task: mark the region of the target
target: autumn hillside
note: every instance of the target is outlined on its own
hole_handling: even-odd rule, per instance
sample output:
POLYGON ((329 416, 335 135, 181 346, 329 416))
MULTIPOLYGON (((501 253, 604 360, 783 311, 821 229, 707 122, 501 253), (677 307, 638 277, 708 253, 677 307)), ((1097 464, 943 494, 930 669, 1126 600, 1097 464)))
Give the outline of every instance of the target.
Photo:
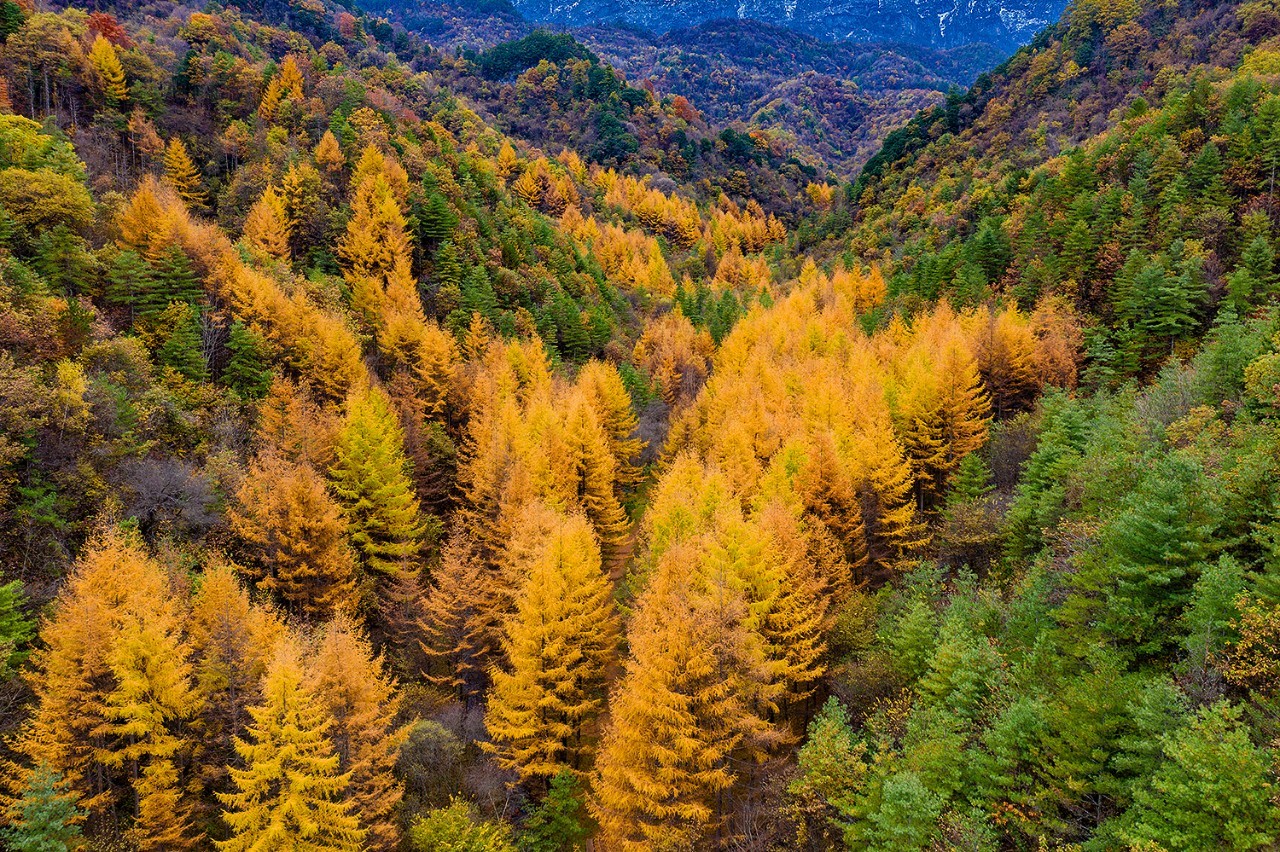
MULTIPOLYGON (((757 127, 724 124, 715 104, 632 83, 589 46, 563 33, 518 30, 476 52, 433 47, 403 14, 306 0, 196 9, 168 3, 46 10, 0 0, 0 838, 13 850, 830 850, 1269 850, 1279 841, 1280 343, 1276 167, 1280 162, 1280 10, 1270 4, 1083 0, 1002 66, 905 122, 856 176, 757 127)), ((773 79, 769 111, 811 103, 812 78, 773 79)))

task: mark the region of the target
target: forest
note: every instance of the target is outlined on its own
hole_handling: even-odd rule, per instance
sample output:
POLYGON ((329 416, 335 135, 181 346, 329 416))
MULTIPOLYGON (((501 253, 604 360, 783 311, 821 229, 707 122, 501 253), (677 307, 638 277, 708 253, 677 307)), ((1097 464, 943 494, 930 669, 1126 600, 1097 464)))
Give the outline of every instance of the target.
POLYGON ((884 144, 854 173, 783 134, 766 133, 618 69, 572 35, 535 30, 477 50, 433 45, 415 7, 362 9, 328 0, 62 5, 0 0, 0 846, 22 852, 177 850, 481 852, 1270 850, 1280 843, 1280 1, 1081 0, 1014 56, 889 130, 890 114, 874 117, 884 144))

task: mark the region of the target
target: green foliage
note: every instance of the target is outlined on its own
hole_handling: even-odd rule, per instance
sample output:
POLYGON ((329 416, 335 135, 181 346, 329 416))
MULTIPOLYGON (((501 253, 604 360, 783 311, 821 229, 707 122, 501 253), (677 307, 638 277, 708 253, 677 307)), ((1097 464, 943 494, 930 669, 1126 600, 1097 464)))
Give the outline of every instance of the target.
POLYGON ((15 580, 0 586, 0 654, 4 654, 4 659, 0 663, 0 680, 6 680, 12 677, 28 655, 26 647, 36 634, 36 622, 24 612, 26 601, 22 581, 15 580))
POLYGON ((1133 808, 1125 816, 1124 836, 1132 843, 1148 842, 1170 849, 1206 849, 1247 850, 1270 847, 1280 829, 1280 813, 1272 799, 1274 784, 1271 751, 1254 746, 1240 720, 1240 710, 1221 702, 1204 709, 1186 728, 1164 735, 1164 761, 1147 782, 1136 790, 1133 808))
POLYGON ((527 817, 519 835, 519 848, 524 852, 572 852, 586 848, 586 843, 594 830, 584 804, 585 792, 577 776, 567 769, 552 778, 547 796, 527 817))
POLYGON ((172 368, 191 381, 203 381, 208 378, 208 367, 203 354, 200 314, 191 304, 174 302, 157 316, 157 323, 161 331, 163 342, 156 351, 156 359, 159 364, 172 368))
POLYGON ((446 807, 433 810, 417 819, 410 828, 409 835, 411 847, 417 852, 516 852, 510 830, 504 825, 479 819, 471 806, 461 799, 455 799, 446 807))
POLYGON ((486 51, 477 58, 482 75, 491 80, 497 80, 523 71, 536 65, 542 61, 561 63, 569 59, 585 59, 595 62, 595 56, 584 46, 567 33, 557 33, 544 29, 537 29, 523 38, 500 44, 486 51))
POLYGON ((19 797, 11 805, 8 813, 10 824, 3 834, 9 848, 15 852, 69 852, 82 846, 82 838, 79 822, 84 818, 73 796, 56 772, 43 765, 32 770, 29 778, 19 797))
POLYGON ((219 380, 246 400, 260 399, 266 395, 272 380, 272 374, 263 356, 264 343, 258 334, 237 321, 231 324, 227 343, 228 359, 219 380))

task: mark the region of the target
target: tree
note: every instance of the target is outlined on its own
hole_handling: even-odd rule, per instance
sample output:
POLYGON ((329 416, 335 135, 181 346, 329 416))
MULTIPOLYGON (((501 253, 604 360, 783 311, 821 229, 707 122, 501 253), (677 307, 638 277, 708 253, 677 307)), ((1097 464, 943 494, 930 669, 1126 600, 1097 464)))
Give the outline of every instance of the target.
POLYGON ((306 462, 291 463, 270 455, 257 459, 237 492, 237 504, 229 513, 231 528, 246 546, 252 561, 244 573, 261 587, 276 592, 294 613, 309 617, 322 617, 355 606, 354 564, 347 542, 347 528, 339 505, 328 494, 323 478, 306 462))
POLYGON ((335 460, 329 471, 330 482, 343 507, 348 527, 348 534, 363 567, 372 574, 377 583, 386 584, 396 573, 416 573, 413 561, 419 551, 423 529, 419 504, 413 490, 411 474, 403 446, 403 433, 385 392, 376 387, 354 394, 348 401, 346 418, 335 445, 335 460))
POLYGON ((205 206, 206 196, 202 186, 201 175, 181 139, 174 137, 167 144, 164 156, 164 180, 190 208, 201 209, 205 206))
POLYGON ((328 733, 339 761, 338 770, 351 776, 345 795, 364 833, 364 849, 395 850, 401 841, 397 810, 404 791, 402 783, 393 775, 400 749, 408 737, 408 728, 394 724, 400 701, 393 681, 383 671, 383 665, 351 619, 339 615, 322 628, 314 654, 310 657, 307 668, 312 691, 333 722, 328 733))
POLYGON ((1255 746, 1240 721, 1241 711, 1223 702, 1204 708, 1189 726, 1164 736, 1165 761, 1135 793, 1133 807, 1125 816, 1124 838, 1133 844, 1145 842, 1164 848, 1249 850, 1269 847, 1280 830, 1280 812, 1273 800, 1272 751, 1255 746))
POLYGON ((584 791, 579 777, 566 769, 552 778, 547 796, 529 815, 525 821, 520 836, 520 847, 528 852, 575 852, 585 848, 593 830, 584 803, 584 791))
POLYGON ((733 683, 725 678, 715 646, 714 626, 693 606, 687 585, 678 574, 679 559, 671 559, 654 577, 642 597, 627 635, 631 653, 611 703, 610 723, 598 757, 591 809, 610 848, 639 852, 655 848, 696 847, 717 816, 716 796, 733 785, 736 776, 727 760, 741 739, 741 708, 733 683))
POLYGON ((434 809, 417 819, 410 828, 410 841, 414 852, 515 852, 516 848, 512 840, 510 831, 505 824, 481 820, 475 810, 464 799, 454 799, 447 807, 434 809))
POLYGON ((260 400, 266 395, 272 383, 272 374, 263 357, 264 342, 258 333, 236 320, 231 325, 226 346, 229 357, 218 379, 242 398, 248 400, 260 400))
POLYGON ((855 798, 864 783, 867 770, 865 757, 866 745, 857 741, 847 712, 835 697, 831 697, 809 725, 807 741, 797 754, 798 776, 787 788, 795 802, 802 842, 812 840, 834 844, 841 840, 842 824, 852 817, 855 798))
POLYGON ((89 59, 97 77, 97 83, 110 105, 117 106, 127 99, 128 93, 124 70, 113 46, 107 38, 99 34, 94 41, 89 53, 89 59))
POLYGON ((243 237, 246 244, 268 256, 287 262, 290 258, 290 240, 292 235, 283 200, 273 187, 268 186, 251 208, 244 224, 243 237))
POLYGON ((262 681, 277 644, 284 635, 284 625, 275 612, 251 601, 230 563, 221 562, 206 566, 192 601, 187 628, 191 645, 195 685, 202 698, 201 728, 202 734, 197 760, 205 789, 224 791, 229 768, 236 761, 234 738, 247 725, 248 707, 260 702, 262 681))
POLYGON ((191 381, 203 381, 208 378, 208 368, 203 356, 201 328, 197 309, 186 303, 175 302, 157 316, 157 323, 164 330, 163 343, 156 351, 156 360, 162 365, 171 368, 191 381))
POLYGON ((455 689, 458 695, 470 708, 485 693, 495 657, 501 647, 501 629, 504 595, 497 573, 485 565, 468 533, 460 529, 451 535, 442 555, 440 564, 432 573, 432 584, 423 603, 420 624, 422 650, 429 660, 427 679, 437 684, 455 689))
MULTIPOLYGON (((135 535, 108 529, 87 546, 58 596, 55 612, 42 631, 42 647, 32 655, 32 688, 37 702, 18 745, 31 763, 59 774, 91 819, 103 818, 129 791, 145 801, 160 780, 137 778, 148 765, 165 763, 176 751, 190 746, 179 728, 196 711, 188 682, 187 651, 177 632, 179 615, 165 572, 150 558, 135 535)), ((140 837, 160 828, 143 821, 137 827, 140 837)))
POLYGON ((18 798, 12 801, 7 812, 9 826, 1 835, 13 852, 70 852, 81 847, 82 834, 79 824, 84 815, 77 806, 76 799, 56 772, 41 763, 30 775, 18 798))
POLYGON ((137 801, 137 819, 127 836, 141 850, 189 849, 198 845, 193 830, 193 807, 184 795, 178 770, 179 761, 192 744, 179 735, 178 727, 198 714, 201 702, 192 682, 191 649, 181 634, 181 622, 171 600, 156 602, 148 617, 127 619, 108 659, 117 685, 108 697, 106 711, 110 734, 123 744, 103 760, 108 766, 129 768, 137 801))
POLYGON ((246 739, 236 739, 236 750, 245 767, 230 769, 234 790, 217 796, 224 806, 223 817, 232 831, 230 838, 217 844, 222 852, 246 852, 263 849, 292 849, 313 852, 354 852, 363 848, 364 834, 344 795, 351 775, 339 773, 339 759, 327 734, 333 724, 313 693, 305 685, 299 649, 295 641, 285 639, 278 645, 263 684, 263 703, 249 709, 252 719, 246 739))
POLYGON ((605 678, 617 649, 618 625, 610 584, 602 570, 599 548, 589 523, 581 514, 566 517, 535 503, 527 506, 509 548, 517 555, 508 570, 520 583, 513 612, 505 618, 503 647, 507 667, 494 669, 486 720, 499 766, 517 771, 522 781, 539 793, 547 790, 550 780, 566 768, 585 773, 593 750, 590 734, 591 723, 603 711, 605 678))
POLYGON ((106 297, 109 303, 128 308, 131 322, 136 320, 139 315, 144 315, 150 311, 153 304, 153 293, 158 285, 152 267, 136 252, 128 250, 118 252, 111 260, 106 270, 106 297))

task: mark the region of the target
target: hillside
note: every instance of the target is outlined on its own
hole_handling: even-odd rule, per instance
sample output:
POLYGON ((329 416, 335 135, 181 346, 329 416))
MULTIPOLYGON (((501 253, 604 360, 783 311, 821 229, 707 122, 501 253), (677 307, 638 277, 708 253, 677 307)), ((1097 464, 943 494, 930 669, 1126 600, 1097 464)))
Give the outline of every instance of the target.
POLYGON ((728 19, 752 19, 832 41, 899 42, 934 48, 952 48, 981 43, 1007 54, 1057 18, 1066 4, 1058 0, 970 0, 961 4, 950 0, 853 0, 838 3, 766 0, 743 2, 705 2, 644 0, 637 3, 600 0, 559 4, 553 0, 514 0, 513 6, 530 21, 568 26, 582 26, 605 22, 623 22, 661 33, 700 23, 728 19))
POLYGON ((851 177, 868 141, 834 141, 839 111, 958 72, 968 54, 826 45, 761 25, 717 24, 659 38, 601 26, 580 39, 524 26, 504 5, 489 9, 510 30, 471 49, 439 49, 401 19, 303 0, 198 10, 167 2, 47 11, 0 1, 0 806, 0 845, 17 850, 624 850, 1268 850, 1280 843, 1280 268, 1280 7, 1264 2, 1081 0, 1004 64, 914 115, 851 177), (802 141, 767 123, 783 101, 802 107, 812 134, 802 141))
POLYGON ((605 26, 575 30, 575 35, 631 81, 650 81, 657 91, 685 97, 716 124, 738 123, 786 139, 814 161, 828 164, 841 176, 849 179, 878 148, 887 133, 924 108, 934 104, 952 87, 967 87, 980 72, 994 66, 1000 57, 981 47, 944 52, 893 44, 831 43, 766 24, 735 20, 714 22, 651 37, 637 31, 605 26))

